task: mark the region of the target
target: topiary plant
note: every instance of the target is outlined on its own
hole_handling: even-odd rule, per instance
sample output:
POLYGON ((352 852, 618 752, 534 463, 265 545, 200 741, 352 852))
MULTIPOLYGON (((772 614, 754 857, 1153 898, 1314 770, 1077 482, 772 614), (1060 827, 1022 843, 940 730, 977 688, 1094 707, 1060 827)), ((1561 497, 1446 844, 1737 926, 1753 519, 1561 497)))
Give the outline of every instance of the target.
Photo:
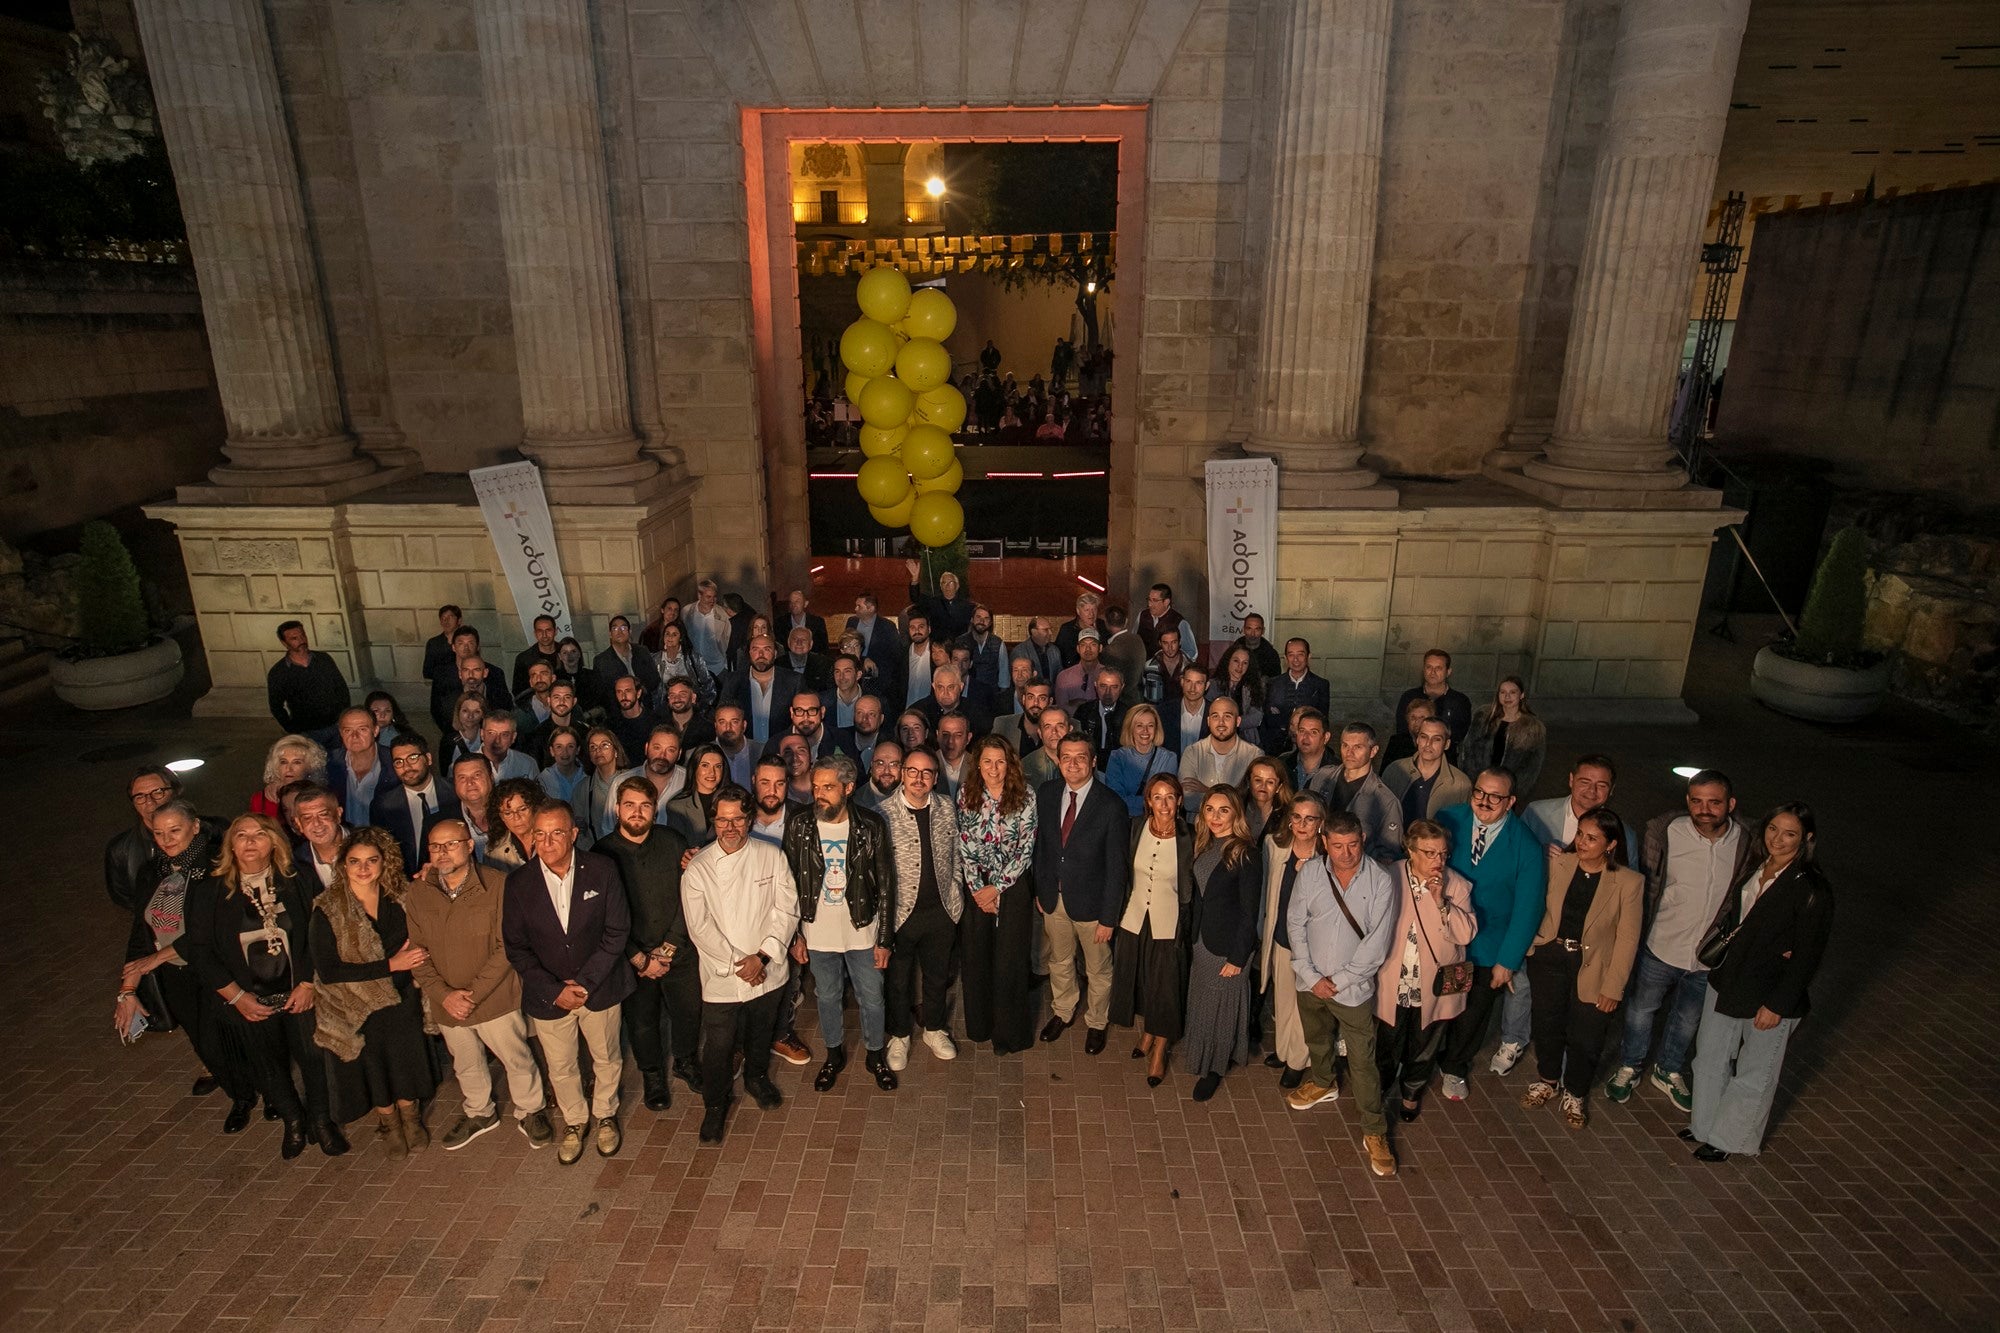
POLYGON ((115 655, 141 649, 153 638, 143 600, 138 572, 115 527, 99 519, 84 525, 81 558, 73 577, 79 606, 80 638, 84 655, 94 657, 115 655))
POLYGON ((1837 533, 1816 570, 1794 641, 1783 654, 1800 661, 1830 666, 1857 667, 1872 664, 1880 655, 1863 650, 1862 641, 1866 611, 1866 576, 1869 560, 1867 541, 1860 529, 1850 526, 1837 533))

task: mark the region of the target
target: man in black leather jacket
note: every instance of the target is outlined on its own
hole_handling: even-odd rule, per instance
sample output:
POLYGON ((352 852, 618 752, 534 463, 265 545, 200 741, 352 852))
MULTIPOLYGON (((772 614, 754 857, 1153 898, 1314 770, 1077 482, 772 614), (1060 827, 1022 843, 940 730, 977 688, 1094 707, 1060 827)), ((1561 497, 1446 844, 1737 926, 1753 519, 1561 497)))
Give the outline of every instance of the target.
MULTIPOLYGON (((178 776, 162 766, 148 765, 138 769, 128 785, 128 793, 137 821, 111 837, 106 844, 104 868, 106 889, 110 898, 123 912, 132 912, 138 905, 140 897, 139 879, 148 867, 155 845, 147 823, 158 807, 181 796, 183 788, 178 776)), ((218 845, 226 821, 202 815, 200 823, 218 845)))
POLYGON ((894 1090, 898 1080, 887 1064, 883 983, 893 937, 894 868, 886 824, 880 815, 850 802, 859 772, 848 755, 828 752, 811 769, 813 804, 792 810, 786 821, 781 845, 798 886, 801 931, 791 947, 794 961, 812 968, 827 1056, 814 1082, 818 1091, 831 1091, 845 1065, 843 1000, 846 982, 853 981, 862 1023, 867 1068, 883 1090, 894 1090))

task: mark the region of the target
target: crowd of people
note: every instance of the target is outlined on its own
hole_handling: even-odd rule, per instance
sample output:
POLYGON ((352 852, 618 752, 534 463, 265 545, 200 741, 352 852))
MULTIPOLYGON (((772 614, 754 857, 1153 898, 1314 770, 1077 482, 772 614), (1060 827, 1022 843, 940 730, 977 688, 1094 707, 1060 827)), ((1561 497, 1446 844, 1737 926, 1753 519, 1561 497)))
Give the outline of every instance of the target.
MULTIPOLYGON (((961 433, 967 443, 1099 445, 1109 443, 1111 406, 1109 390, 1114 354, 1107 346, 1091 345, 1079 350, 1069 338, 1058 338, 1052 351, 1047 375, 1036 369, 1023 384, 1013 370, 1003 370, 1000 350, 989 339, 979 354, 977 368, 968 367, 956 382, 967 404, 967 417, 961 433)), ((840 396, 838 375, 830 365, 819 373, 806 403, 806 438, 809 447, 855 448, 858 415, 840 396)))
POLYGON ((948 573, 891 617, 866 593, 836 632, 797 589, 767 617, 701 579, 691 602, 668 596, 639 627, 613 616, 594 658, 545 616, 505 672, 486 660, 479 631, 446 605, 424 656, 436 745, 379 691, 357 705, 335 662, 287 621, 268 689, 279 736, 242 814, 204 817, 165 768, 142 768, 128 789, 136 819, 106 847, 107 888, 132 919, 114 1019, 122 1035, 180 1027, 203 1067, 193 1091, 227 1093, 226 1134, 263 1115, 283 1123, 282 1156, 348 1151, 347 1128, 366 1119, 391 1155, 425 1149, 436 1088, 455 1075, 463 1109, 439 1138, 452 1151, 502 1124, 502 1098, 526 1141, 566 1162, 619 1152, 628 1049, 648 1111, 668 1112, 676 1078, 702 1098, 701 1141, 722 1140, 740 1089, 766 1113, 783 1104, 771 1062, 812 1063, 801 1004, 810 978, 822 1056, 811 1086, 833 1090, 850 1064, 850 993, 865 1077, 894 1092, 920 1043, 934 1065, 971 1043, 1011 1057, 1081 1027, 1084 1054, 1101 1055, 1118 1027, 1152 1087, 1179 1073, 1197 1103, 1262 1066, 1289 1107, 1305 1113, 1348 1096, 1367 1165, 1383 1177, 1397 1172, 1390 1122, 1416 1121, 1432 1092, 1463 1103, 1497 1024, 1492 1075, 1535 1061, 1522 1101, 1582 1130, 1593 1092, 1621 1104, 1647 1083, 1682 1113, 1701 1161, 1759 1152, 1785 1051, 1827 945, 1833 906, 1809 807, 1780 802, 1752 823, 1723 772, 1696 772, 1681 804, 1636 826, 1616 811, 1614 758, 1586 752, 1568 764, 1565 794, 1527 803, 1548 739, 1517 676, 1476 709, 1437 648, 1396 707, 1394 735, 1336 716, 1305 640, 1271 641, 1260 616, 1211 654, 1160 583, 1133 615, 1086 593, 1063 625, 1036 616, 1015 645, 995 636, 993 616, 948 573))

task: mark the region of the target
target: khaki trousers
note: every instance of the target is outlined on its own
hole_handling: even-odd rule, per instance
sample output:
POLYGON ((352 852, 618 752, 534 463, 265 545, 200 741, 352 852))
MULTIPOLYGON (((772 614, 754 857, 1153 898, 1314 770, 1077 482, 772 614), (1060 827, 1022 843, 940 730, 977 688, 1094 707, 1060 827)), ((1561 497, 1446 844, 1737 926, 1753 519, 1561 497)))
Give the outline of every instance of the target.
POLYGON ((1044 914, 1043 923, 1048 952, 1047 960, 1053 1013, 1067 1023, 1073 1020, 1080 1002, 1074 955, 1079 947, 1083 950, 1089 995, 1084 1010, 1086 1028, 1100 1031, 1107 1028, 1113 975, 1112 946, 1097 941, 1098 921, 1073 922, 1059 900, 1056 910, 1044 914))
POLYGON ((587 1126, 593 1113, 600 1120, 615 1118, 619 1105, 619 1088, 623 1073, 623 1053, 620 1028, 621 1006, 615 1005, 598 1012, 583 1007, 555 1019, 530 1019, 548 1065, 551 1091, 565 1125, 587 1126), (585 1104, 579 1065, 579 1042, 588 1044, 593 1061, 594 1083, 592 1103, 585 1104))
POLYGON ((1273 943, 1270 954, 1270 976, 1268 985, 1272 998, 1275 1052, 1290 1070, 1304 1071, 1309 1063, 1309 1052, 1300 1016, 1298 995, 1289 950, 1273 943))
POLYGON ((499 1059, 505 1069, 514 1116, 517 1120, 544 1108, 545 1098, 540 1071, 528 1042, 528 1027, 524 1016, 517 1010, 476 1025, 440 1025, 440 1031, 451 1056, 462 1095, 464 1115, 482 1119, 494 1113, 493 1086, 487 1058, 488 1050, 499 1059))

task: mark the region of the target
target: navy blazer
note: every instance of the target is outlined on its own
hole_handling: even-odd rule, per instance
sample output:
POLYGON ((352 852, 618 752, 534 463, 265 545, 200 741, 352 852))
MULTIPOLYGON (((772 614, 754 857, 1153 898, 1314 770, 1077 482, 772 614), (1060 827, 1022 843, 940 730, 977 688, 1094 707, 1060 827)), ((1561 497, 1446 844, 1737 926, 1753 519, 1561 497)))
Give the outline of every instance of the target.
POLYGON ((1068 796, 1067 782, 1060 775, 1043 784, 1037 793, 1037 829, 1033 863, 1037 898, 1044 912, 1053 912, 1060 902, 1072 920, 1079 923, 1093 921, 1115 928, 1125 908, 1131 871, 1130 850, 1131 817, 1122 797, 1101 780, 1094 779, 1080 806, 1066 844, 1061 835, 1062 812, 1068 796))
MULTIPOLYGON (((1161 719, 1162 734, 1158 744, 1179 756, 1183 751, 1180 726, 1180 717, 1183 701, 1177 693, 1171 701, 1153 706, 1161 719)), ((1207 739, 1210 733, 1207 717, 1207 702, 1203 701, 1204 714, 1197 741, 1207 739)))
MULTIPOLYGON (((650 653, 634 640, 631 645, 632 664, 629 670, 612 648, 607 647, 597 655, 592 664, 592 670, 597 683, 608 696, 614 681, 629 675, 638 680, 642 689, 642 699, 649 703, 656 702, 662 685, 657 667, 650 653)), ((579 700, 579 708, 586 701, 579 700)))
POLYGON ((1261 733, 1277 744, 1282 736, 1288 743, 1291 716, 1298 707, 1312 707, 1330 715, 1330 686, 1327 680, 1309 669, 1303 679, 1295 684, 1288 673, 1283 672, 1265 681, 1265 726, 1261 733))
MULTIPOLYGON (((327 757, 326 786, 341 805, 344 817, 350 776, 346 751, 336 747, 327 757)), ((378 775, 377 790, 386 782, 398 782, 394 774, 389 746, 377 744, 376 759, 378 775)))
MULTIPOLYGON (((885 699, 893 698, 899 702, 904 697, 905 641, 894 623, 878 611, 872 631, 863 646, 863 658, 877 665, 879 692, 885 699)), ((855 626, 850 618, 849 629, 855 626)))
MULTIPOLYGON (((804 681, 782 663, 773 666, 773 679, 769 720, 769 735, 777 735, 789 727, 789 710, 794 697, 805 690, 804 681)), ((750 673, 746 670, 726 672, 718 681, 716 707, 730 703, 743 709, 747 728, 751 720, 750 673)))
MULTIPOLYGON (((413 828, 404 786, 399 779, 378 784, 370 809, 369 823, 386 831, 396 838, 404 857, 406 873, 412 874, 427 861, 426 850, 419 841, 438 820, 462 818, 461 804, 447 778, 433 774, 436 799, 433 812, 426 819, 422 828, 413 828)), ((388 773, 384 779, 394 779, 394 773, 388 773)))
POLYGON ((636 978, 624 950, 630 931, 629 907, 615 863, 602 855, 577 850, 568 929, 565 933, 555 913, 539 858, 533 858, 507 876, 503 902, 503 944, 509 961, 523 981, 523 1010, 532 1018, 553 1020, 566 1014, 554 1002, 568 980, 575 980, 589 993, 585 1008, 597 1013, 616 1006, 636 990, 636 978))

